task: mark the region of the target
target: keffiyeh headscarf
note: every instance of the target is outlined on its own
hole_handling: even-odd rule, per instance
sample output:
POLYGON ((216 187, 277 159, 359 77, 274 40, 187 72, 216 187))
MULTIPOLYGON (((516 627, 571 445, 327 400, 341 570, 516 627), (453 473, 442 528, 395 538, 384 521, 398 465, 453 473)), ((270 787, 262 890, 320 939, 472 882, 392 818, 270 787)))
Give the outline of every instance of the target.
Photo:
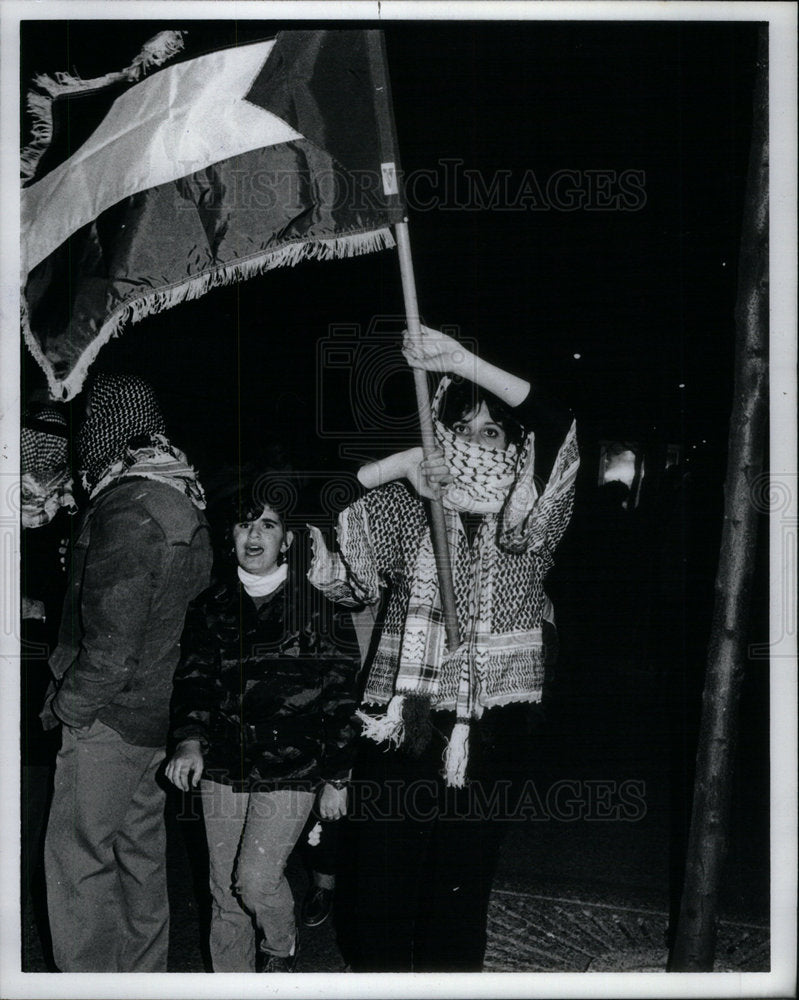
POLYGON ((68 466, 67 422, 64 416, 56 409, 44 407, 23 417, 21 432, 21 521, 24 528, 35 528, 49 523, 62 505, 72 514, 78 510, 72 495, 72 479, 68 466))
POLYGON ((91 498, 111 484, 122 478, 139 477, 160 481, 182 492, 199 508, 205 508, 205 497, 195 471, 182 452, 171 444, 165 436, 165 424, 153 389, 147 382, 135 376, 100 373, 95 377, 89 390, 88 413, 79 433, 77 440, 81 479, 91 498))

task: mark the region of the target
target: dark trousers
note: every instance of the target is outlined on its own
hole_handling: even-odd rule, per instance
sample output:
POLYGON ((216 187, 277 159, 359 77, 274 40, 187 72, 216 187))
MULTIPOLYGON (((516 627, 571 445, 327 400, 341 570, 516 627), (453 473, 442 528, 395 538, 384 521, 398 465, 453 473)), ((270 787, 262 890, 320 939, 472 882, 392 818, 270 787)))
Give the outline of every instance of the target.
POLYGON ((401 750, 363 740, 353 777, 353 799, 348 833, 355 843, 347 909, 352 925, 351 962, 354 971, 481 971, 485 949, 488 902, 501 843, 516 786, 507 763, 523 737, 524 716, 518 705, 486 713, 487 724, 473 724, 470 739, 470 780, 464 789, 447 788, 441 776, 443 751, 454 720, 444 713, 434 713, 434 738, 422 756, 414 759, 401 750))
POLYGON ((338 868, 339 840, 340 821, 331 821, 321 820, 315 808, 307 825, 306 833, 300 838, 302 859, 305 867, 309 872, 322 877, 322 884, 329 886, 334 884, 338 868), (320 833, 318 843, 311 845, 308 841, 307 833, 317 822, 320 823, 320 833))

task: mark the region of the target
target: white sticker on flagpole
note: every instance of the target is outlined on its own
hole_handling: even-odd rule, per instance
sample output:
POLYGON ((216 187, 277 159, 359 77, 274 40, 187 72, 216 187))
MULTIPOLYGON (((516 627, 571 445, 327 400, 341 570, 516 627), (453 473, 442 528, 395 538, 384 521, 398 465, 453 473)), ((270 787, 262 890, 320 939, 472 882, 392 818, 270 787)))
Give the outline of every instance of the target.
POLYGON ((394 195, 398 194, 397 174, 394 162, 381 163, 384 195, 394 195))

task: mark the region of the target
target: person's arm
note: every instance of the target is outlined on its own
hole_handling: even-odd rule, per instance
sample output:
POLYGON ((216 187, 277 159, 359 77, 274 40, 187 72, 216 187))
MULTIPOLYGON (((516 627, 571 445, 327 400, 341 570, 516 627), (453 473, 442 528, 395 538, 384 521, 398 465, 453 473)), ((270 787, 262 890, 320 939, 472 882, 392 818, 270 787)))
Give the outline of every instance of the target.
POLYGON ((399 540, 401 514, 397 508, 398 497, 396 490, 406 492, 403 487, 390 485, 382 489, 373 490, 341 512, 338 519, 337 530, 339 552, 328 549, 321 531, 313 525, 307 525, 312 541, 312 561, 307 576, 310 583, 330 600, 351 607, 376 604, 381 600, 385 573, 396 572, 402 561, 399 540))
POLYGON ((312 546, 311 564, 307 572, 307 578, 313 587, 319 591, 331 602, 353 608, 374 604, 380 598, 376 579, 370 584, 364 584, 353 577, 340 554, 329 549, 319 528, 311 524, 307 524, 312 546))
POLYGON ((63 675, 59 689, 52 702, 52 709, 57 718, 70 727, 81 728, 91 725, 100 710, 122 690, 137 668, 150 617, 153 579, 161 573, 166 554, 163 534, 147 512, 134 503, 118 509, 111 507, 94 518, 80 593, 80 610, 83 632, 80 648, 75 659, 63 675))
POLYGON ((519 406, 530 394, 530 383, 483 360, 451 337, 429 327, 422 326, 422 336, 418 340, 405 331, 403 346, 403 354, 411 367, 437 372, 449 373, 463 377, 491 393, 511 407, 519 406))
POLYGON ((575 485, 579 464, 579 452, 574 421, 560 448, 547 484, 539 497, 535 482, 533 456, 531 452, 517 475, 516 481, 503 511, 498 539, 500 547, 508 551, 519 552, 529 549, 538 552, 547 565, 551 565, 554 553, 569 523, 573 507, 575 485))
POLYGON ((440 494, 440 487, 454 480, 439 449, 434 451, 428 459, 424 459, 422 447, 416 447, 411 449, 391 455, 385 458, 361 467, 357 474, 359 482, 368 489, 372 489, 391 481, 402 479, 407 480, 419 495, 428 498, 438 498, 440 494))
POLYGON ((209 628, 207 619, 208 611, 206 598, 202 596, 189 605, 181 639, 181 656, 174 675, 170 709, 171 715, 171 737, 174 742, 197 739, 207 749, 212 717, 219 709, 223 695, 220 673, 221 657, 218 641, 209 628))
POLYGON ((176 746, 165 772, 167 778, 180 789, 187 791, 199 783, 209 742, 211 717, 219 708, 222 698, 220 674, 220 653, 217 642, 207 627, 207 612, 205 600, 201 597, 189 606, 181 640, 181 658, 175 672, 171 704, 171 737, 176 746))

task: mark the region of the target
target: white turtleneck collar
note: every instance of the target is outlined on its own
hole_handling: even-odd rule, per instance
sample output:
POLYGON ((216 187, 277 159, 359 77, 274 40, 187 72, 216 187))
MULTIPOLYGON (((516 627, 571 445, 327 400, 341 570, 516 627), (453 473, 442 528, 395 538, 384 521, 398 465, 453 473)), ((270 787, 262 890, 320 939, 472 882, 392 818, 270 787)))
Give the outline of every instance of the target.
POLYGON ((286 579, 289 566, 285 562, 266 575, 257 575, 249 573, 240 566, 237 569, 239 579, 248 595, 252 597, 262 597, 273 593, 286 579))

